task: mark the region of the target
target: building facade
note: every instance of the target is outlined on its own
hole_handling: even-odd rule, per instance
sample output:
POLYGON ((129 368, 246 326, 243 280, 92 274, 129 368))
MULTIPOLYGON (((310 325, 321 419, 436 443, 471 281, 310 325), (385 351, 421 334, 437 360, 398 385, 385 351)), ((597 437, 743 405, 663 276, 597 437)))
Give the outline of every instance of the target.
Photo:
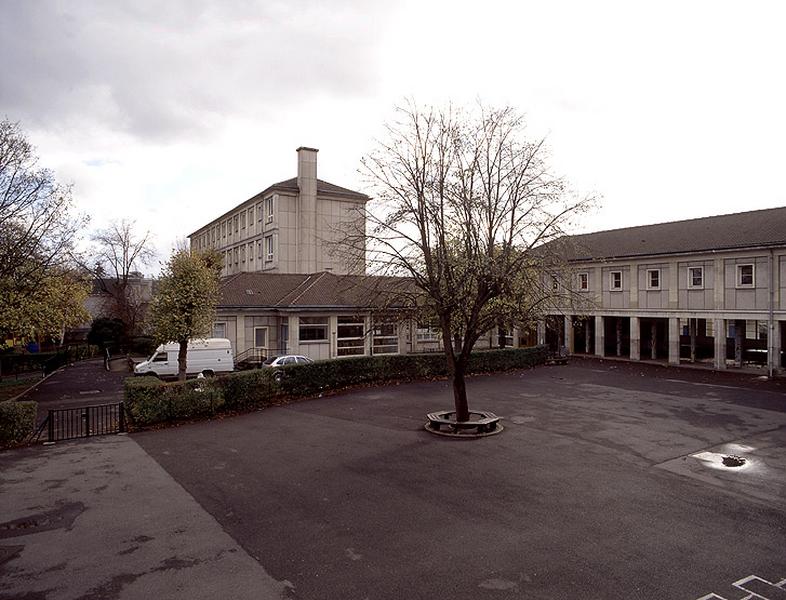
POLYGON ((192 250, 214 249, 223 255, 223 276, 242 272, 309 273, 328 271, 338 274, 359 274, 365 271, 365 257, 362 250, 352 252, 338 246, 347 235, 357 237, 364 232, 365 222, 362 210, 369 196, 317 179, 317 149, 301 147, 297 150, 297 177, 274 184, 208 223, 188 236, 192 250))
POLYGON ((621 357, 637 360, 661 360, 669 364, 698 363, 718 369, 757 366, 771 375, 785 370, 783 351, 786 340, 786 207, 587 234, 570 238, 572 271, 554 284, 568 286, 575 295, 585 299, 580 315, 566 307, 556 309, 538 326, 538 341, 566 347, 569 352, 621 357))

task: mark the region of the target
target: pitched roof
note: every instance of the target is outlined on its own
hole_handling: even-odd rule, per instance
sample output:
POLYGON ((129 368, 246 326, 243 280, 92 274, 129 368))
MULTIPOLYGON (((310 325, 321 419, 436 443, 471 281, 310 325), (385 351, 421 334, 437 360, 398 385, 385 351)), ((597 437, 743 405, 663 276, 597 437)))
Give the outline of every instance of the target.
MULTIPOLYGON (((354 198, 360 200, 367 200, 370 198, 365 194, 324 181, 317 178, 317 195, 336 195, 354 198)), ((267 191, 282 190, 298 193, 299 189, 296 177, 272 185, 262 192, 263 196, 267 191)))
POLYGON ((761 210, 604 231, 568 237, 565 241, 571 246, 570 253, 574 260, 585 260, 660 255, 766 246, 786 246, 786 207, 761 210))
POLYGON ((410 291, 410 281, 402 278, 361 276, 357 275, 337 275, 327 272, 308 274, 282 274, 258 272, 244 272, 221 279, 219 308, 240 307, 269 308, 334 308, 338 307, 357 308, 371 308, 403 304, 401 294, 410 291))

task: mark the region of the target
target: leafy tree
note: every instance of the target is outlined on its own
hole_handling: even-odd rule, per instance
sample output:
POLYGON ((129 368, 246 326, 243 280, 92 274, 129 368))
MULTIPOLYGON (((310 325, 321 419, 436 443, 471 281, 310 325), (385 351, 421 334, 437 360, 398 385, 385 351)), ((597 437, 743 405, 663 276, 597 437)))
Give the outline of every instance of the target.
POLYGON ((562 271, 566 264, 553 241, 563 235, 565 227, 592 204, 592 198, 578 198, 569 192, 564 181, 550 173, 544 141, 526 139, 524 118, 511 108, 490 109, 481 105, 475 111, 429 108, 422 110, 412 103, 397 110, 397 120, 386 125, 387 136, 362 162, 362 170, 369 180, 375 200, 362 209, 369 227, 365 235, 347 235, 344 242, 352 253, 367 247, 370 274, 409 277, 421 294, 417 304, 424 313, 435 315, 441 330, 443 345, 452 378, 456 419, 463 422, 469 418, 465 378, 470 352, 480 337, 502 325, 525 324, 535 319, 566 290, 552 287, 549 274, 562 271))
POLYGON ((61 343, 66 329, 82 324, 91 317, 85 308, 85 302, 90 290, 90 286, 83 276, 75 272, 49 268, 44 277, 40 277, 36 288, 31 290, 21 290, 6 280, 0 281, 0 296, 4 297, 0 305, 0 321, 3 325, 3 332, 14 337, 29 339, 48 339, 61 343))
POLYGON ((73 247, 79 231, 86 222, 86 218, 74 215, 70 188, 57 183, 51 171, 38 167, 38 159, 18 124, 3 119, 0 123, 0 333, 13 336, 41 336, 62 337, 62 329, 88 320, 81 305, 87 293, 86 283, 73 271, 73 247))
POLYGON ((218 301, 219 279, 221 268, 221 257, 215 252, 200 253, 181 249, 175 251, 167 263, 160 279, 158 289, 151 304, 151 318, 153 335, 157 343, 165 343, 174 341, 179 343, 178 364, 178 378, 185 381, 186 371, 187 347, 189 339, 206 336, 211 330, 215 315, 215 307, 218 301))
POLYGON ((104 348, 112 344, 122 344, 126 337, 126 325, 121 319, 113 318, 100 317, 93 320, 90 331, 88 332, 87 341, 91 344, 104 348))

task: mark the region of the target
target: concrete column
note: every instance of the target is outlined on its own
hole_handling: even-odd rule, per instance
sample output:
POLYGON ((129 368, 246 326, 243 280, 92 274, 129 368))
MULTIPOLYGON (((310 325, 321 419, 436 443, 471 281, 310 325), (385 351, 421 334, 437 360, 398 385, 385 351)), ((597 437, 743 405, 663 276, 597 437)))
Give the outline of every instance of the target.
POLYGON ((602 357, 605 356, 605 342, 604 321, 604 317, 600 316, 595 316, 595 355, 602 357))
POLYGON ((245 315, 238 315, 236 323, 236 342, 235 355, 239 354, 243 352, 247 349, 246 345, 245 332, 245 315))
POLYGON ((743 327, 746 321, 740 320, 735 320, 735 344, 734 348, 735 362, 735 367, 742 367, 743 357, 743 342, 744 338, 743 333, 743 327))
POLYGON ((566 315, 564 319, 564 344, 567 349, 568 353, 573 354, 575 350, 573 319, 572 315, 566 315))
POLYGON ((657 322, 652 319, 650 329, 650 357, 653 361, 657 359, 657 322))
POLYGON ((537 345, 544 345, 546 342, 546 324, 544 320, 539 320, 536 325, 536 329, 537 345))
POLYGON ((689 321, 690 347, 690 359, 691 363, 696 363, 696 346, 697 330, 698 320, 691 318, 689 321))
POLYGON ((725 321, 722 319, 714 319, 713 322, 714 344, 714 363, 715 369, 721 370, 726 368, 726 338, 725 321))
POLYGON ((372 353, 373 339, 373 333, 372 329, 373 325, 371 315, 364 316, 364 354, 369 357, 372 353))
POLYGON ((674 365, 680 365, 680 351, 679 318, 672 317, 668 319, 668 363, 674 365))
POLYGON ((585 353, 589 355, 592 351, 592 343, 591 334, 592 332, 591 321, 589 318, 585 318, 584 322, 585 332, 585 353))
POLYGON ((622 356, 622 343, 623 325, 622 318, 618 317, 615 317, 615 329, 616 345, 615 343, 616 354, 617 358, 622 356))
POLYGON ((287 349, 289 354, 305 354, 299 350, 299 317, 293 316, 288 318, 288 332, 287 349))
POLYGON ((317 241, 317 149, 301 147, 297 149, 298 155, 298 166, 297 181, 299 190, 298 203, 299 221, 297 225, 299 229, 298 249, 299 259, 299 272, 304 273, 312 273, 318 270, 317 241))
POLYGON ((772 349, 772 354, 770 359, 772 362, 773 373, 777 373, 782 369, 781 364, 781 322, 774 320, 774 329, 770 346, 772 349))
POLYGON ((640 360, 640 317, 630 317, 630 360, 640 360))

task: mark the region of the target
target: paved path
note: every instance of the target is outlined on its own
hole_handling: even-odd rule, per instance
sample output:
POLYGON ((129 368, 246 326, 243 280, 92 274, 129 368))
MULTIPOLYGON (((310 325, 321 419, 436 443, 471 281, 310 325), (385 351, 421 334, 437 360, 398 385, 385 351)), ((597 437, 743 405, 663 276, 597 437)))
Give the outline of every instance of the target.
POLYGON ((123 400, 123 380, 131 374, 124 372, 106 371, 103 365, 103 359, 92 359, 69 365, 51 375, 22 399, 38 401, 38 422, 45 417, 49 409, 84 406, 119 402, 123 400))
POLYGON ((275 582, 255 560, 248 555, 197 502, 129 437, 113 436, 85 442, 72 442, 45 447, 0 453, 0 598, 6 600, 79 599, 83 600, 128 599, 235 599, 262 600, 286 597, 287 582, 275 582))
POLYGON ((465 600, 602 598, 627 600, 721 598, 737 600, 743 588, 733 585, 753 574, 775 589, 786 575, 786 397, 777 385, 643 366, 579 361, 567 366, 472 378, 469 383, 471 407, 490 409, 504 417, 504 433, 477 441, 453 441, 423 431, 424 414, 452 402, 447 381, 365 389, 229 418, 158 431, 0 453, 0 599, 83 598, 233 598, 465 600), (725 452, 743 455, 749 462, 736 471, 718 466, 716 458, 725 452))

